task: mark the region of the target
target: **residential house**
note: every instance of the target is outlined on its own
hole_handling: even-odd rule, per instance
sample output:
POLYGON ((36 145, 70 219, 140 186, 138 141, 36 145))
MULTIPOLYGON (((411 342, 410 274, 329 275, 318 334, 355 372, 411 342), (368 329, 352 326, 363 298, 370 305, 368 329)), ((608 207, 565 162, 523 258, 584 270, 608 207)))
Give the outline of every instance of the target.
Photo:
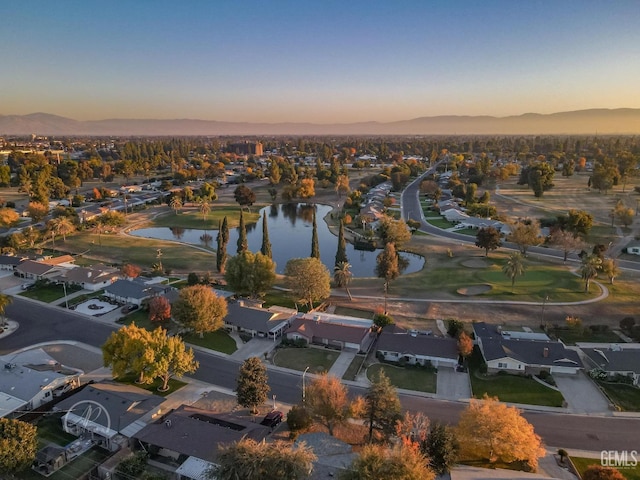
POLYGON ((92 266, 90 267, 78 267, 67 270, 60 275, 59 280, 68 284, 80 286, 83 289, 94 291, 107 287, 119 279, 120 273, 118 269, 112 267, 102 266, 92 266))
POLYGON ((62 256, 52 257, 50 256, 44 257, 38 260, 39 262, 47 265, 56 266, 67 268, 75 268, 75 258, 70 255, 60 255, 62 256))
POLYGON ((64 431, 73 435, 91 438, 94 443, 112 451, 118 450, 124 441, 122 437, 129 438, 146 426, 140 419, 146 415, 151 414, 152 418, 161 414, 160 406, 165 400, 161 397, 135 386, 106 381, 88 385, 80 391, 58 403, 54 409, 61 411, 66 411, 62 421, 64 431))
POLYGON ((606 347, 594 348, 581 347, 582 352, 586 355, 589 366, 605 372, 608 377, 614 377, 618 375, 629 377, 633 385, 640 387, 640 344, 635 343, 633 344, 612 344, 606 347))
POLYGON ((105 296, 112 298, 119 302, 137 305, 141 305, 143 300, 156 296, 162 296, 176 289, 164 284, 157 285, 148 283, 143 279, 139 277, 131 280, 126 280, 120 279, 105 288, 105 296))
POLYGON ((10 271, 14 271, 19 264, 25 260, 25 258, 20 256, 6 255, 0 255, 0 270, 10 271))
POLYGON ((303 339, 309 344, 319 345, 340 350, 348 350, 360 352, 367 351, 376 335, 371 332, 372 321, 368 320, 349 317, 337 317, 333 318, 327 314, 307 314, 294 317, 290 327, 285 331, 286 338, 294 340, 303 339))
POLYGON ((62 267, 52 265, 32 260, 25 260, 15 267, 15 270, 21 278, 24 278, 36 280, 50 279, 57 275, 61 274, 63 271, 62 267))
POLYGON ((567 349, 561 341, 552 341, 544 334, 533 332, 514 332, 502 331, 501 327, 481 322, 473 324, 475 339, 486 363, 488 372, 493 373, 501 371, 523 374, 537 374, 542 371, 546 371, 552 374, 556 373, 575 374, 583 367, 576 351, 567 349))
POLYGON ((406 363, 413 365, 431 365, 437 368, 442 366, 455 368, 458 364, 459 356, 456 339, 436 337, 429 335, 416 335, 405 332, 390 331, 385 328, 380 335, 376 347, 376 355, 388 361, 406 363))
POLYGON ((198 479, 197 473, 194 469, 194 463, 204 468, 215 463, 218 453, 218 447, 247 438, 261 442, 270 433, 270 429, 257 423, 226 414, 222 414, 185 405, 182 405, 134 434, 131 440, 131 448, 153 452, 151 461, 158 457, 162 458, 162 462, 157 461, 152 464, 175 472, 186 461, 191 462, 180 471, 181 478, 198 479), (194 458, 199 460, 188 460, 194 458))
POLYGON ((17 411, 32 410, 52 400, 60 391, 79 384, 78 376, 84 372, 64 366, 57 362, 42 349, 38 348, 0 357, 1 366, 0 373, 0 417, 8 416, 17 411))
POLYGON ((282 337, 283 333, 289 325, 289 319, 296 313, 292 309, 289 313, 277 310, 265 309, 246 306, 243 301, 238 301, 228 303, 228 313, 224 320, 226 327, 234 331, 247 333, 253 337, 269 338, 275 340, 282 337))

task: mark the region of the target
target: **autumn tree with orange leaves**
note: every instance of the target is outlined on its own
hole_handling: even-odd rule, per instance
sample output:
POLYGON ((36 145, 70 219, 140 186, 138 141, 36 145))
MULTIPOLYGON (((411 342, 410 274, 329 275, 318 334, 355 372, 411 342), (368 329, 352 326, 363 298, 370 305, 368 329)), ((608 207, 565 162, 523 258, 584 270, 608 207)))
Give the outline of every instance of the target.
POLYGON ((458 351, 461 356, 465 358, 471 355, 473 351, 473 341, 470 337, 466 332, 461 332, 458 338, 457 343, 458 351))
POLYGON ((132 264, 124 264, 121 269, 121 270, 123 274, 124 275, 129 278, 135 278, 139 276, 142 270, 139 266, 132 264))
POLYGON ((501 462, 509 464, 517 461, 526 463, 533 472, 537 469, 539 458, 546 454, 541 439, 534 431, 533 426, 523 417, 518 409, 499 402, 497 398, 485 396, 482 400, 472 400, 468 407, 463 411, 456 429, 456 434, 460 447, 460 458, 487 460, 492 463, 501 462))
POLYGON ((158 296, 159 297, 153 297, 149 302, 149 320, 152 322, 162 322, 170 319, 171 313, 171 306, 167 298, 158 296))

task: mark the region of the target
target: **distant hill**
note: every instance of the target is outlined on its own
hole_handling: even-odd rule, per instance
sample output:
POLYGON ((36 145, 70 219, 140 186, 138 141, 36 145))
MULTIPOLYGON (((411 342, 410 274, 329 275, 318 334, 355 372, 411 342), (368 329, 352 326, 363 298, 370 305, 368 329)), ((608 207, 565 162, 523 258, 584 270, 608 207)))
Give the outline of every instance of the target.
POLYGON ((26 115, 0 115, 0 135, 22 135, 35 133, 41 135, 139 136, 152 135, 158 136, 169 135, 332 135, 436 135, 469 134, 485 135, 494 134, 516 135, 559 134, 640 134, 640 109, 591 109, 577 111, 548 114, 529 113, 517 116, 498 117, 488 116, 434 116, 394 122, 369 122, 334 124, 292 123, 252 123, 181 119, 170 120, 138 119, 111 119, 95 121, 79 121, 45 113, 37 113, 26 115))

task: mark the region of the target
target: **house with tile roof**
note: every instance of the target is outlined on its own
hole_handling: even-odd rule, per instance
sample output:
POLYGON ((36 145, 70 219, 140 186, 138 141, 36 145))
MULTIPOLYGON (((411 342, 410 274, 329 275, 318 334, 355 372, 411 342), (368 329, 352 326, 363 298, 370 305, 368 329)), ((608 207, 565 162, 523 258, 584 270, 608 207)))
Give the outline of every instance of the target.
POLYGON ((549 340, 546 335, 533 332, 503 332, 500 327, 482 322, 473 323, 475 340, 487 365, 487 371, 491 373, 502 371, 520 374, 538 374, 543 371, 550 373, 576 374, 583 367, 577 352, 566 348, 562 342, 549 340))
POLYGON ((458 365, 459 355, 456 339, 436 337, 429 335, 414 335, 405 331, 391 330, 385 328, 379 336, 376 346, 376 355, 387 361, 417 365, 438 367, 442 366, 454 368, 458 365))
POLYGON ((636 343, 630 344, 611 344, 607 346, 593 347, 581 347, 582 352, 586 355, 588 367, 597 369, 606 373, 609 378, 620 376, 629 377, 633 385, 640 386, 640 344, 636 343))

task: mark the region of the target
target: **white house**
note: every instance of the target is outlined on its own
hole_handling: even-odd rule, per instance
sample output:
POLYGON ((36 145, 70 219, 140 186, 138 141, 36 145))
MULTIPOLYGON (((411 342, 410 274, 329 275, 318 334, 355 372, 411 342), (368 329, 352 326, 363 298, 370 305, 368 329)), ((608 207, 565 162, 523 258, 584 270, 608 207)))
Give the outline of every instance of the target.
POLYGON ((601 370, 606 373, 608 377, 614 377, 618 375, 629 377, 633 385, 640 386, 640 344, 612 344, 606 347, 592 348, 580 347, 587 357, 591 367, 601 370))

